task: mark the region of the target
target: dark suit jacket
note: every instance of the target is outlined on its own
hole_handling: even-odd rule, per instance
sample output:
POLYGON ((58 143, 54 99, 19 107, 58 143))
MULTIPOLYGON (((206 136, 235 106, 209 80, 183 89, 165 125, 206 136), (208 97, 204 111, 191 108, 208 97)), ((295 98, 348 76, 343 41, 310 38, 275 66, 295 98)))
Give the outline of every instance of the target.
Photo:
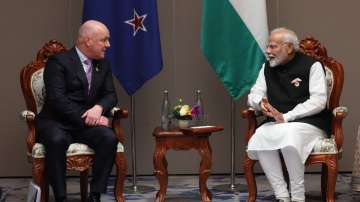
POLYGON ((103 106, 103 113, 106 114, 117 102, 116 94, 114 88, 110 65, 105 59, 99 60, 93 60, 92 79, 90 91, 88 95, 88 82, 81 62, 75 48, 73 48, 66 52, 58 54, 49 58, 46 64, 44 72, 44 80, 46 92, 44 107, 37 117, 37 124, 46 124, 46 120, 51 121, 56 121, 66 128, 73 129, 80 129, 85 127, 84 121, 81 117, 81 115, 96 104, 103 106))

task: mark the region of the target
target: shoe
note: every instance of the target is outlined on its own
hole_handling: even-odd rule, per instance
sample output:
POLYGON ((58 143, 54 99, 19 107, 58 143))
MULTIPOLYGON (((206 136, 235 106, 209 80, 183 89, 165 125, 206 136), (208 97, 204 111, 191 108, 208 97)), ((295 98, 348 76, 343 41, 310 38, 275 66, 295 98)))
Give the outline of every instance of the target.
POLYGON ((100 193, 91 192, 89 195, 88 200, 87 198, 87 202, 101 202, 100 199, 100 195, 101 197, 100 193))

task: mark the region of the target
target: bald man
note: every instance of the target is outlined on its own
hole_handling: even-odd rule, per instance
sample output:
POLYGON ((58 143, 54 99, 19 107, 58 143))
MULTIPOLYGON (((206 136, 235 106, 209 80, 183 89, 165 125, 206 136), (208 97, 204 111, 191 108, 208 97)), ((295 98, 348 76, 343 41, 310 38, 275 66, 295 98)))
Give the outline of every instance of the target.
POLYGON ((117 141, 113 130, 109 128, 109 119, 104 115, 108 114, 110 109, 117 103, 117 99, 114 88, 111 71, 109 64, 104 58, 106 49, 110 47, 109 38, 109 31, 104 24, 94 20, 85 22, 80 28, 77 41, 75 47, 66 52, 50 57, 47 62, 44 72, 44 80, 46 92, 45 102, 43 108, 37 117, 36 122, 36 131, 40 142, 44 144, 46 150, 45 165, 46 176, 52 188, 57 202, 66 201, 66 185, 65 181, 66 171, 66 152, 70 144, 75 142, 89 145, 95 152, 95 156, 92 169, 93 178, 90 185, 90 190, 89 201, 100 201, 100 194, 106 191, 107 180, 112 168, 116 151, 117 141))
POLYGON ((248 104, 257 110, 262 111, 267 118, 265 122, 261 126, 256 129, 255 133, 249 141, 247 151, 250 158, 259 161, 271 185, 274 190, 277 201, 284 202, 288 202, 292 201, 301 202, 305 201, 304 172, 304 163, 318 140, 330 133, 330 112, 326 109, 327 95, 327 88, 324 70, 320 62, 299 52, 299 45, 297 36, 293 31, 285 28, 277 28, 271 32, 266 50, 268 61, 264 64, 259 73, 256 83, 252 88, 248 97, 248 104), (281 151, 289 174, 291 198, 285 181, 283 177, 281 162, 280 161, 279 150, 281 151))

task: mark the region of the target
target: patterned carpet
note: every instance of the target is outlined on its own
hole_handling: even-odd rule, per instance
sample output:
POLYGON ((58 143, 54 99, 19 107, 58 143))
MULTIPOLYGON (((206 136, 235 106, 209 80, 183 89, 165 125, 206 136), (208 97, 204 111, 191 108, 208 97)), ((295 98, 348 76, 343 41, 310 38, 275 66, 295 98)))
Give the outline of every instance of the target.
MULTIPOLYGON (((166 202, 196 202, 200 201, 197 176, 169 176, 169 183, 166 198, 166 202)), ((30 179, 28 178, 0 178, 0 202, 6 201, 11 202, 26 201, 30 179)), ((209 178, 207 184, 213 195, 213 202, 223 202, 246 201, 247 196, 247 192, 242 191, 233 193, 229 192, 219 191, 216 189, 217 185, 229 184, 229 176, 224 176, 214 175, 209 178)), ((351 176, 350 174, 339 174, 336 187, 336 202, 360 202, 360 193, 356 192, 352 192, 350 188, 351 176)), ((154 176, 138 177, 138 185, 144 185, 152 187, 152 191, 143 194, 137 193, 131 193, 131 191, 126 191, 125 196, 127 201, 138 202, 153 202, 158 188, 158 183, 154 176)), ((306 199, 307 202, 316 202, 321 201, 320 180, 320 175, 316 174, 307 174, 305 179, 307 192, 306 199)), ((258 202, 269 202, 275 200, 271 189, 265 177, 261 175, 256 177, 258 188, 258 202)), ((80 201, 79 186, 79 180, 76 178, 69 178, 67 182, 68 190, 68 202, 76 202, 80 201)), ((102 201, 107 202, 114 201, 114 197, 112 196, 114 179, 112 178, 109 183, 108 193, 103 195, 102 196, 102 201)), ((236 178, 236 183, 245 184, 245 179, 241 176, 236 178)), ((126 181, 126 186, 131 189, 131 177, 126 181)), ((52 196, 50 201, 53 201, 52 196)))

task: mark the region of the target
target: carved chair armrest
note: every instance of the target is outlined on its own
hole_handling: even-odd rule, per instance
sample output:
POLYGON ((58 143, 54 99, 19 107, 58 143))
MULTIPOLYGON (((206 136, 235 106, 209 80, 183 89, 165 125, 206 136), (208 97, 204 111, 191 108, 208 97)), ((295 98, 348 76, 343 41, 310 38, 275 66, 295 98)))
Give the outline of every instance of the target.
POLYGON ((114 107, 113 109, 112 107, 111 114, 113 118, 112 121, 112 128, 114 129, 117 139, 123 144, 124 144, 125 138, 123 127, 121 125, 121 119, 127 118, 128 116, 128 110, 124 108, 114 107))
POLYGON ((347 107, 342 106, 334 108, 333 113, 334 117, 332 126, 332 130, 334 134, 337 147, 338 151, 342 148, 343 140, 342 119, 343 120, 347 115, 348 110, 347 107))
POLYGON ((127 118, 128 116, 128 110, 126 108, 114 107, 111 110, 111 116, 114 118, 127 118))
POLYGON ((250 108, 243 110, 241 115, 243 116, 241 117, 248 120, 248 127, 244 137, 245 139, 246 144, 247 144, 251 137, 254 133, 256 129, 257 124, 257 120, 256 117, 262 115, 254 110, 256 109, 250 108))
POLYGON ((31 152, 36 140, 35 127, 35 113, 29 110, 25 110, 21 112, 20 117, 22 120, 26 121, 28 127, 27 138, 26 136, 27 149, 30 154, 31 152))

